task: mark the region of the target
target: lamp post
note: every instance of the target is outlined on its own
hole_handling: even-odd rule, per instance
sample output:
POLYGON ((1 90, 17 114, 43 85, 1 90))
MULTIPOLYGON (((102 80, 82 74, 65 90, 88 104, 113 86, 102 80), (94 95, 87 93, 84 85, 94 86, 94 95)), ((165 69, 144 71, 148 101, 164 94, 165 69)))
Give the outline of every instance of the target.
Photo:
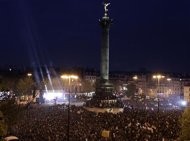
POLYGON ((61 75, 62 80, 63 79, 67 79, 69 84, 69 91, 68 104, 68 120, 67 133, 67 141, 69 141, 70 126, 70 90, 71 86, 70 83, 71 85, 71 80, 77 80, 78 78, 78 76, 76 75, 61 75))
POLYGON ((159 92, 160 88, 160 79, 166 78, 165 77, 165 76, 158 74, 157 75, 153 75, 153 79, 157 79, 157 91, 156 89, 157 95, 157 100, 158 104, 157 102, 158 106, 157 104, 158 108, 157 110, 158 116, 157 115, 158 118, 158 133, 157 140, 159 141, 159 115, 160 103, 159 94, 160 90, 159 92))
POLYGON ((159 106, 160 106, 159 102, 159 98, 160 86, 160 79, 162 79, 166 77, 162 75, 153 75, 153 79, 157 79, 157 91, 156 89, 158 103, 158 114, 159 112, 159 106))
POLYGON ((30 78, 32 75, 32 73, 27 73, 27 76, 30 78))
POLYGON ((171 95, 173 91, 173 87, 172 87, 170 82, 173 80, 171 78, 167 78, 168 83, 169 81, 169 86, 170 90, 169 88, 170 92, 169 94, 171 95))
POLYGON ((34 82, 33 82, 33 79, 31 79, 32 78, 32 73, 28 72, 27 75, 28 78, 27 78, 28 79, 27 81, 29 85, 29 87, 31 90, 30 90, 31 91, 32 97, 29 96, 26 97, 31 100, 30 101, 32 100, 33 102, 35 98, 35 87, 34 87, 34 82), (32 99, 31 99, 32 98, 32 99))
POLYGON ((136 74, 134 77, 133 75, 133 80, 138 80, 138 76, 136 74))

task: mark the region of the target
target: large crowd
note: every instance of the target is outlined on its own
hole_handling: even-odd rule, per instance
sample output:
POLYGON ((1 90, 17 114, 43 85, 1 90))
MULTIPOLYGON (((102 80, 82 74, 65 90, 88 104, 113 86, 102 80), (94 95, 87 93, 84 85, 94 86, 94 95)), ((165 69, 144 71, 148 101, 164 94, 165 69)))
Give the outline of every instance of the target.
POLYGON ((20 141, 66 141, 68 137, 68 124, 69 123, 69 140, 72 141, 101 141, 105 140, 110 141, 154 141, 159 140, 172 141, 176 140, 179 136, 180 132, 179 117, 181 116, 182 111, 178 109, 168 110, 161 110, 158 112, 157 110, 132 108, 127 106, 125 107, 123 112, 115 114, 111 113, 99 113, 91 112, 82 107, 70 106, 70 118, 69 122, 68 121, 68 109, 67 105, 41 106, 39 105, 34 105, 27 108, 16 123, 10 129, 9 133, 18 137, 20 141), (102 137, 102 131, 109 131, 109 138, 102 137))

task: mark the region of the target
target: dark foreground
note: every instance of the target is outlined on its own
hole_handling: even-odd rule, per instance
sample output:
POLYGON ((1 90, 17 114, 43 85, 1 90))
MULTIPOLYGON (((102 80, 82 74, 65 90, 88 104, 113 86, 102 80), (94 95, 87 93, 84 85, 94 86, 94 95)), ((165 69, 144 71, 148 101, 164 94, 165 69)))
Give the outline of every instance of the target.
MULTIPOLYGON (((106 113, 102 113, 98 114, 87 111, 84 108, 72 106, 70 112, 70 141, 100 141, 105 139, 101 137, 101 133, 104 129, 110 131, 110 136, 108 140, 113 141, 153 141, 164 138, 170 140, 178 138, 180 131, 179 123, 178 123, 181 113, 182 112, 178 110, 162 111, 159 112, 150 110, 142 110, 127 108, 125 108, 123 113, 118 114, 106 113)), ((27 109, 22 115, 19 120, 12 128, 10 132, 14 135, 19 137, 20 141, 67 141, 67 130, 68 124, 67 113, 68 113, 66 105, 57 105, 55 106, 33 106, 27 109)))

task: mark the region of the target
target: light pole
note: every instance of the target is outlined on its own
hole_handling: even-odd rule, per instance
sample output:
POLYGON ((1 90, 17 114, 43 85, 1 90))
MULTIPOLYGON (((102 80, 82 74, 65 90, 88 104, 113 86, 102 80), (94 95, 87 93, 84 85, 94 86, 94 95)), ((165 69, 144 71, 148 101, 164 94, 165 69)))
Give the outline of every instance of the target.
POLYGON ((158 106, 157 104, 158 108, 157 110, 158 116, 157 115, 158 118, 158 133, 157 140, 159 141, 159 116, 160 102, 159 96, 160 84, 160 79, 166 78, 165 77, 165 76, 158 74, 157 75, 153 75, 153 79, 157 79, 157 91, 156 89, 157 95, 157 100, 158 104, 157 102, 158 106))
POLYGON ((158 114, 159 112, 159 106, 160 106, 159 102, 159 98, 160 86, 160 79, 162 79, 166 77, 162 75, 157 74, 159 75, 153 75, 153 79, 157 79, 157 91, 156 89, 158 103, 158 114))
POLYGON ((134 77, 133 75, 133 80, 138 80, 138 76, 136 74, 134 77))
POLYGON ((67 79, 69 82, 68 81, 69 85, 69 93, 68 97, 69 95, 68 100, 68 120, 67 133, 67 141, 69 141, 70 126, 70 90, 71 86, 70 83, 71 85, 71 80, 77 80, 78 78, 78 76, 76 75, 61 75, 62 80, 63 79, 67 79))
POLYGON ((35 97, 35 91, 33 79, 31 79, 32 77, 32 73, 28 72, 27 75, 28 79, 27 77, 28 80, 27 81, 29 82, 32 96, 33 97, 27 96, 28 100, 29 98, 31 103, 31 101, 34 101, 35 97))
POLYGON ((167 78, 168 83, 169 81, 169 87, 168 85, 170 92, 170 93, 168 91, 168 96, 169 94, 171 95, 173 91, 173 87, 172 87, 170 82, 173 80, 171 78, 167 78))
POLYGON ((30 78, 32 75, 32 73, 27 73, 27 76, 30 78))

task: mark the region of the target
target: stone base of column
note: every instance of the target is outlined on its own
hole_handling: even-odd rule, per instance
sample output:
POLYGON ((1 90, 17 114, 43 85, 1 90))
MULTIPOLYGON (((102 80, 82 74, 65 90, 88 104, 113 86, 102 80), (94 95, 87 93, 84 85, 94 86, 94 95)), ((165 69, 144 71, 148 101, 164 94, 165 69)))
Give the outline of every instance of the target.
POLYGON ((96 95, 94 95, 98 98, 103 99, 115 99, 117 98, 113 95, 113 91, 114 87, 113 89, 113 84, 111 83, 107 80, 99 80, 98 82, 97 80, 96 89, 96 95))
POLYGON ((114 87, 113 89, 113 84, 106 80, 99 80, 99 82, 97 82, 95 95, 93 97, 90 101, 87 101, 86 105, 90 107, 97 107, 106 108, 110 107, 108 108, 112 108, 116 107, 119 108, 123 107, 123 105, 121 101, 114 95, 113 91, 114 87))

